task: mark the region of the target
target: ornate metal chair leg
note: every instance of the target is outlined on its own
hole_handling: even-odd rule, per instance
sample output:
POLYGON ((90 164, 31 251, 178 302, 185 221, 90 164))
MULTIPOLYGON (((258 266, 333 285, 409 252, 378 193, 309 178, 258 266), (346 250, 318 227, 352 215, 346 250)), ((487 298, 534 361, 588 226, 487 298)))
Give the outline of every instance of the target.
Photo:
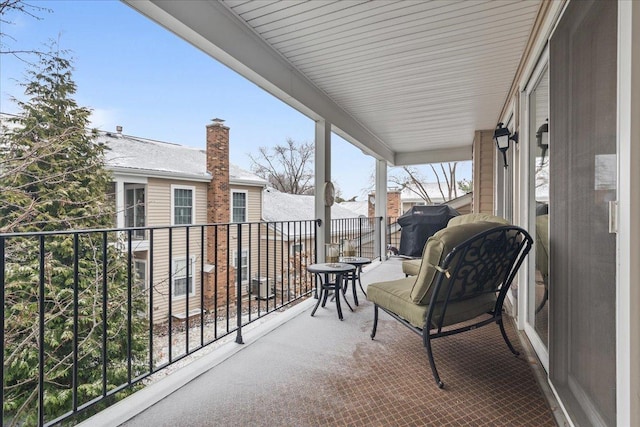
POLYGON ((423 339, 424 345, 426 349, 429 361, 433 376, 438 387, 441 389, 444 387, 444 383, 441 380, 437 371, 433 357, 429 333, 429 331, 425 329, 423 332, 423 339))
POLYGON ((378 305, 376 304, 374 304, 374 317, 372 330, 371 335, 370 334, 372 340, 373 340, 376 334, 378 318, 378 305))
POLYGON ((507 345, 510 350, 514 355, 519 356, 520 354, 513 346, 510 341, 506 333, 503 323, 502 318, 501 318, 496 322, 498 323, 503 337, 507 345))

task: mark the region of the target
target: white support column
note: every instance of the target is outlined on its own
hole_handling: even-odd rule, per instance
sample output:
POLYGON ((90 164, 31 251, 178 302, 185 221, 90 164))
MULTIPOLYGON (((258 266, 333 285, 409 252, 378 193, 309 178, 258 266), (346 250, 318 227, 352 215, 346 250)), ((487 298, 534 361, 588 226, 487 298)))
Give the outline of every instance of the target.
POLYGON ((125 195, 124 188, 124 181, 119 178, 115 178, 115 188, 116 196, 115 194, 116 204, 116 228, 125 228, 125 203, 124 199, 125 195))
POLYGON ((322 224, 316 236, 317 242, 317 262, 325 262, 325 243, 330 242, 331 208, 325 205, 324 192, 324 184, 331 181, 331 124, 324 120, 316 121, 315 132, 315 157, 314 161, 315 169, 315 218, 321 220, 322 224))
POLYGON ((383 219, 380 224, 380 233, 376 237, 376 247, 381 248, 381 260, 386 259, 386 243, 387 239, 386 235, 387 213, 387 162, 384 160, 376 160, 375 205, 375 209, 374 214, 377 218, 382 217, 383 219))

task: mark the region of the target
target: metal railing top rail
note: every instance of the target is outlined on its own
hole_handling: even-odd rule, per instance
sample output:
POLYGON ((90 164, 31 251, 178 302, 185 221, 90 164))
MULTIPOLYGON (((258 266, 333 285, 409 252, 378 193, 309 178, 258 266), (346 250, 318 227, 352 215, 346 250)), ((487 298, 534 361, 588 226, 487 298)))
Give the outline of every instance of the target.
POLYGON ((130 232, 166 229, 207 227, 261 224, 294 223, 314 222, 317 224, 321 221, 318 219, 308 219, 306 220, 292 220, 264 221, 231 222, 223 223, 210 223, 192 224, 170 225, 143 226, 129 227, 97 228, 99 229, 73 229, 42 231, 29 231, 7 232, 0 232, 0 237, 21 237, 45 235, 65 235, 77 233, 101 233, 106 232, 110 233, 117 232, 121 232, 125 233, 130 232))

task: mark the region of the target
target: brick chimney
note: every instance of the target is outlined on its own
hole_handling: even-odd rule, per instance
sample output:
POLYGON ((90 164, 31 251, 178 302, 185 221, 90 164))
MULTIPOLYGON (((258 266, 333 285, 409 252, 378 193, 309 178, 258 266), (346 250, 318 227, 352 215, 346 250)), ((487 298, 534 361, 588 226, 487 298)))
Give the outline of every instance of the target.
MULTIPOLYGON (((401 194, 401 190, 388 190, 387 195, 387 217, 399 217, 402 213, 401 194)), ((371 202, 375 199, 375 192, 371 192, 367 197, 368 203, 368 216, 372 218, 375 214, 375 204, 371 202)))
POLYGON ((392 190, 387 192, 387 217, 397 217, 401 216, 402 212, 401 197, 401 190, 392 190))
MULTIPOLYGON (((224 120, 215 118, 206 128, 206 153, 207 171, 213 176, 207 187, 207 224, 226 224, 230 222, 229 156, 229 127, 223 125, 224 120)), ((233 267, 227 265, 228 253, 227 226, 209 227, 207 229, 207 263, 216 266, 215 270, 207 274, 204 295, 206 309, 210 311, 214 309, 215 288, 218 287, 218 308, 225 307, 228 288, 231 298, 235 298, 235 276, 233 267), (226 287, 229 281, 229 288, 226 287)))
POLYGON ((212 180, 208 186, 207 203, 207 223, 227 223, 230 221, 229 186, 229 128, 223 125, 224 120, 218 119, 213 119, 213 123, 206 126, 206 146, 207 170, 212 176, 212 180))

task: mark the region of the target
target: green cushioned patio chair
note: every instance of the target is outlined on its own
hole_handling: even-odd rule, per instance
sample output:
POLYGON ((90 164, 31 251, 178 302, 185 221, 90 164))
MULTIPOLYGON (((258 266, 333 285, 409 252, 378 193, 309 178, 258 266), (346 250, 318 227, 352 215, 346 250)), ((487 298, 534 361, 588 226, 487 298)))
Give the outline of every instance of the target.
POLYGON ((502 319, 503 303, 509 288, 518 270, 531 248, 533 240, 525 230, 516 226, 501 225, 486 220, 469 223, 446 227, 429 238, 424 250, 420 269, 417 275, 391 281, 370 284, 367 289, 367 298, 374 303, 374 321, 370 338, 374 339, 377 328, 379 308, 383 310, 422 337, 434 378, 439 388, 445 385, 440 379, 434 361, 431 346, 432 339, 463 332, 496 322, 511 353, 518 354, 506 335, 502 319))

